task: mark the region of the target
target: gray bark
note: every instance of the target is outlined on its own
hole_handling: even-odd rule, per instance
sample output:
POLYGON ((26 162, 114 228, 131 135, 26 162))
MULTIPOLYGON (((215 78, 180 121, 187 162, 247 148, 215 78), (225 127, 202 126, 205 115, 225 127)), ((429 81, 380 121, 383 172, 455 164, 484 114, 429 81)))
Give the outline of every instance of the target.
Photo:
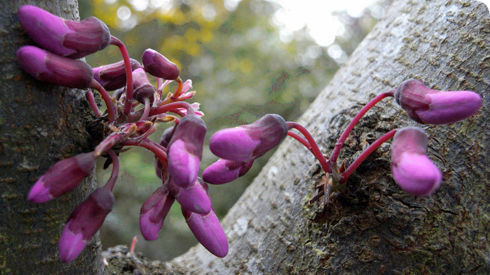
POLYGON ((76 0, 52 1, 40 0, 36 1, 0 1, 0 40, 1 44, 0 59, 1 64, 0 107, 0 274, 96 274, 102 271, 102 263, 100 253, 100 243, 96 237, 75 262, 64 264, 59 261, 57 243, 64 223, 71 212, 95 187, 94 176, 89 177, 73 192, 59 199, 43 204, 34 204, 26 201, 26 196, 33 183, 56 161, 90 150, 91 136, 88 129, 91 116, 82 90, 64 88, 39 82, 25 73, 17 66, 15 52, 20 46, 33 43, 22 30, 16 15, 17 9, 24 4, 33 4, 68 19, 78 19, 78 4, 76 0))
MULTIPOLYGON (((230 242, 230 253, 223 259, 216 258, 199 245, 183 255, 161 266, 160 270, 201 273, 268 273, 351 273, 364 274, 387 273, 433 273, 447 274, 470 273, 489 274, 488 213, 488 101, 487 94, 490 82, 489 36, 490 30, 488 9, 484 4, 474 1, 410 1, 400 0, 394 2, 385 18, 379 22, 299 121, 313 132, 324 152, 329 152, 343 129, 363 104, 380 92, 390 90, 409 78, 418 78, 430 87, 445 90, 473 90, 484 96, 484 104, 478 114, 462 122, 440 126, 422 126, 429 133, 429 156, 440 168, 443 174, 443 186, 431 197, 415 197, 403 192, 391 178, 389 145, 383 146, 363 164, 349 181, 347 192, 325 206, 309 202, 323 173, 313 157, 307 150, 292 140, 285 141, 222 222, 230 242)), ((350 163, 363 146, 393 128, 415 124, 392 102, 385 102, 367 114, 351 136, 341 154, 350 163)))

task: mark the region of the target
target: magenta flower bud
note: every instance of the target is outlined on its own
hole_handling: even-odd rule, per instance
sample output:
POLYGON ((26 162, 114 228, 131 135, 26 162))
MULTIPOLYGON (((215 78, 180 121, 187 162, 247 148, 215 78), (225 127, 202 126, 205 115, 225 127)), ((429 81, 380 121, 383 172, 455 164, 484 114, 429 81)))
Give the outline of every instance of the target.
POLYGON ((207 187, 203 181, 198 178, 191 186, 185 187, 181 187, 175 184, 172 179, 169 182, 170 186, 170 190, 173 196, 181 205, 183 209, 196 213, 205 214, 209 213, 212 207, 210 199, 207 193, 207 187))
POLYGON ((472 115, 478 111, 482 104, 482 99, 477 93, 470 91, 453 91, 453 92, 433 90, 426 87, 421 81, 412 79, 402 83, 395 93, 395 100, 408 114, 412 119, 420 123, 429 124, 443 124, 452 123, 466 118, 472 115))
POLYGON ((59 248, 61 261, 66 262, 70 262, 77 258, 78 256, 88 243, 92 237, 97 231, 103 223, 107 215, 112 209, 114 202, 114 198, 112 194, 108 189, 102 188, 97 188, 87 199, 78 206, 70 216, 62 232, 59 242, 59 248))
MULTIPOLYGON (((124 87, 126 84, 126 78, 125 65, 123 60, 115 63, 100 66, 93 69, 93 75, 94 79, 98 81, 105 89, 110 91, 118 89, 124 87)), ((131 58, 130 60, 131 67, 133 71, 138 68, 142 68, 139 62, 131 58)))
POLYGON ((220 130, 213 135, 210 140, 210 150, 219 157, 224 159, 247 162, 259 157, 277 145, 287 136, 288 126, 282 117, 276 114, 268 114, 251 124, 220 130))
POLYGON ((140 218, 139 220, 140 230, 143 236, 147 240, 154 240, 158 238, 158 234, 162 227, 164 220, 170 209, 175 199, 170 194, 167 183, 157 189, 144 203, 140 211, 140 218))
POLYGON ((91 152, 77 155, 71 158, 62 160, 54 164, 32 187, 28 195, 28 200, 37 203, 47 202, 52 199, 60 196, 74 189, 81 181, 83 179, 89 175, 95 166, 95 155, 91 152))
POLYGON ((426 196, 430 195, 437 190, 440 185, 442 178, 441 172, 426 155, 427 141, 427 137, 425 133, 422 129, 414 127, 407 127, 396 131, 391 148, 392 152, 391 163, 393 178, 403 190, 411 194, 421 196, 426 196))
POLYGON ((169 60, 164 56, 158 52, 152 49, 146 49, 142 56, 142 60, 144 67, 145 71, 156 77, 158 77, 169 80, 174 80, 178 78, 179 74, 179 70, 176 64, 175 64, 169 60))
POLYGON ((231 160, 219 159, 219 160, 207 167, 203 172, 202 176, 204 181, 213 184, 222 184, 230 182, 244 175, 251 168, 253 164, 253 160, 248 162, 236 161, 231 160))
POLYGON ((198 241, 210 252, 218 257, 222 258, 226 256, 228 252, 228 244, 226 236, 213 209, 207 214, 200 214, 189 211, 182 209, 183 214, 189 227, 198 241))
POLYGON ((196 181, 199 171, 199 166, 202 156, 202 152, 204 139, 207 129, 203 120, 195 115, 185 115, 176 127, 168 146, 168 172, 174 183, 178 186, 184 188, 191 186, 196 181))
POLYGON ((38 44, 43 48, 58 55, 73 58, 79 58, 100 50, 104 48, 109 44, 111 35, 107 26, 101 21, 93 16, 79 22, 64 19, 54 15, 38 7, 30 5, 25 5, 19 8, 17 15, 22 26, 28 35, 38 44))
POLYGON ((34 46, 23 46, 17 50, 17 60, 22 69, 38 80, 72 88, 89 88, 92 80, 92 71, 89 65, 79 60, 75 60, 58 56, 49 52, 34 46))
POLYGON ((138 100, 139 102, 144 103, 144 99, 146 98, 150 99, 150 103, 153 103, 154 99, 155 90, 154 88, 149 81, 144 70, 142 68, 138 68, 133 71, 132 75, 133 79, 133 88, 134 88, 133 92, 134 98, 138 100))

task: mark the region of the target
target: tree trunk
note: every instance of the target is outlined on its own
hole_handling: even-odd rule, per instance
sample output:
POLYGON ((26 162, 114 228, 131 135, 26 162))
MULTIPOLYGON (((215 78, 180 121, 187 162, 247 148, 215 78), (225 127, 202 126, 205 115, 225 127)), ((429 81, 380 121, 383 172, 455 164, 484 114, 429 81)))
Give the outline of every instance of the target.
MULTIPOLYGON (((178 272, 234 274, 283 273, 303 274, 308 273, 356 273, 361 274, 394 273, 489 274, 488 209, 488 100, 485 96, 490 86, 489 34, 490 30, 488 8, 478 1, 412 1, 398 0, 393 3, 385 19, 379 22, 300 120, 314 135, 325 153, 330 152, 341 132, 360 107, 377 94, 394 88, 406 79, 415 78, 422 80, 430 87, 445 90, 472 90, 482 94, 484 101, 482 109, 471 118, 454 124, 439 126, 418 125, 426 129, 429 135, 429 156, 443 172, 443 186, 431 197, 415 197, 403 192, 391 178, 389 145, 382 146, 365 162, 349 180, 346 192, 324 207, 317 203, 309 203, 323 174, 313 156, 303 147, 293 140, 285 141, 224 219, 223 224, 230 243, 229 254, 223 259, 216 258, 199 245, 170 262, 160 265, 158 269, 178 272)), ((385 102, 367 114, 349 138, 341 156, 349 163, 363 147, 391 129, 414 124, 394 102, 385 102)))
POLYGON ((34 204, 26 201, 26 196, 33 183, 53 164, 58 160, 91 150, 91 136, 88 131, 88 120, 92 118, 82 90, 69 89, 43 83, 35 80, 25 73, 17 66, 16 51, 20 46, 33 43, 24 33, 18 21, 16 13, 19 7, 24 4, 33 4, 65 18, 78 19, 78 4, 76 0, 51 1, 45 0, 36 1, 0 1, 0 37, 1 45, 0 58, 1 62, 0 123, 0 274, 96 274, 102 272, 102 263, 100 253, 100 243, 96 237, 75 261, 66 265, 59 261, 57 242, 65 221, 75 206, 83 200, 95 186, 94 176, 89 177, 73 192, 59 199, 43 204, 34 204))

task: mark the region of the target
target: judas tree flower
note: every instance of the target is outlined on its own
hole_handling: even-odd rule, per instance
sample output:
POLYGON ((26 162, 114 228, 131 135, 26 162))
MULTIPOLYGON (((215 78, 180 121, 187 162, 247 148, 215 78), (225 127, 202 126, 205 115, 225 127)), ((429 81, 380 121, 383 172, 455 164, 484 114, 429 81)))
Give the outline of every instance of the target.
POLYGON ((38 80, 72 88, 89 88, 92 80, 92 71, 90 66, 79 60, 75 60, 59 56, 34 46, 23 46, 16 51, 18 64, 22 67, 22 69, 38 80))
MULTIPOLYGON (((123 59, 122 61, 93 68, 93 75, 94 79, 98 81, 105 89, 110 91, 118 89, 124 87, 126 83, 126 78, 125 65, 123 59)), ((140 63, 136 60, 130 58, 130 64, 133 71, 136 69, 141 67, 140 63)))
POLYGON ((282 117, 276 114, 268 114, 251 124, 220 130, 213 135, 210 140, 210 150, 219 157, 224 159, 247 162, 259 157, 277 145, 287 136, 288 130, 288 126, 282 117))
POLYGON ((35 6, 25 5, 19 9, 17 14, 20 22, 23 28, 32 39, 43 48, 58 55, 73 58, 79 58, 103 49, 109 44, 111 35, 107 26, 101 21, 93 16, 79 22, 63 19, 35 6))
POLYGON ((176 127, 168 146, 168 172, 173 181, 177 186, 185 188, 191 186, 197 179, 200 161, 202 157, 202 152, 204 139, 207 129, 203 120, 195 115, 189 114, 184 117, 176 127))
POLYGON ((162 227, 163 222, 171 207, 174 201, 173 197, 170 193, 168 186, 168 184, 164 184, 157 189, 144 203, 140 211, 140 218, 139 220, 140 230, 143 236, 147 240, 154 240, 158 238, 158 233, 162 227))
POLYGON ((207 167, 203 172, 202 176, 204 181, 213 184, 222 184, 230 182, 244 175, 250 169, 253 164, 253 160, 248 162, 236 161, 231 160, 219 159, 219 160, 207 167))
POLYGON ((395 92, 395 100, 408 114, 411 118, 420 123, 431 124, 443 124, 455 122, 466 118, 476 113, 482 104, 482 99, 477 93, 470 91, 453 91, 453 92, 434 90, 427 88, 421 81, 412 79, 404 82, 395 92))
POLYGON ((209 251, 213 254, 221 258, 226 256, 228 252, 228 244, 226 236, 213 209, 207 214, 203 214, 195 213, 182 209, 183 214, 189 227, 198 241, 209 251))
POLYGON ((207 193, 207 187, 203 181, 199 178, 191 185, 187 187, 181 187, 175 184, 171 178, 169 184, 170 190, 173 196, 181 205, 183 209, 196 213, 205 214, 209 213, 211 210, 211 202, 209 197, 207 193))
POLYGON ((437 190, 440 185, 442 177, 440 170, 432 162, 426 155, 427 141, 427 136, 422 129, 414 127, 407 127, 396 131, 391 148, 392 155, 391 162, 393 177, 399 186, 405 191, 414 195, 425 196, 430 195, 437 190))
POLYGON ((176 64, 167 59, 167 58, 158 52, 152 49, 146 49, 142 56, 142 60, 144 67, 145 71, 149 73, 154 76, 169 80, 174 80, 178 78, 179 74, 179 70, 176 64))
POLYGON ((93 152, 76 155, 77 156, 62 160, 54 164, 32 187, 28 195, 28 200, 37 203, 46 202, 52 199, 60 196, 74 189, 81 181, 83 179, 89 175, 93 169, 95 164, 95 157, 93 152))
POLYGON ((152 104, 154 100, 155 89, 149 81, 144 70, 142 68, 138 68, 133 71, 132 75, 133 81, 133 94, 134 98, 138 100, 139 102, 144 103, 145 98, 149 99, 152 104))
POLYGON ((60 259, 64 262, 71 262, 78 256, 103 223, 107 215, 112 209, 114 202, 114 198, 111 192, 107 189, 102 187, 97 189, 83 202, 78 206, 70 216, 62 232, 59 242, 60 259))

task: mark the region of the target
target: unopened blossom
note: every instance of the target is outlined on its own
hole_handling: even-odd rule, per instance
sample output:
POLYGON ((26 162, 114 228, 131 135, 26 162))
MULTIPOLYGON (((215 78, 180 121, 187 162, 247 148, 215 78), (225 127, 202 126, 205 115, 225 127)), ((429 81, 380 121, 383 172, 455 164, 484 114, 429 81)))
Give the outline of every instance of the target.
POLYGON ((430 195, 438 189, 442 179, 442 175, 440 171, 437 167, 426 155, 427 143, 427 136, 422 129, 415 127, 407 127, 396 131, 391 148, 391 166, 394 179, 403 190, 413 195, 426 196, 430 195))
POLYGON ((202 177, 205 182, 213 184, 222 184, 230 182, 244 175, 251 168, 253 164, 253 160, 246 162, 221 159, 215 162, 206 168, 203 172, 202 177))
POLYGON ((133 81, 133 94, 134 98, 138 100, 140 103, 144 103, 145 98, 149 99, 150 103, 153 103, 154 99, 154 95, 156 91, 152 84, 149 81, 146 74, 144 69, 142 68, 138 68, 133 71, 132 75, 133 81))
POLYGON ((95 165, 95 157, 93 152, 76 155, 77 156, 59 161, 52 166, 50 168, 45 174, 41 176, 31 189, 28 195, 28 200, 37 203, 46 202, 52 199, 60 196, 72 190, 86 177, 91 173, 95 165))
POLYGON ((168 213, 174 201, 174 197, 170 193, 167 183, 158 188, 155 192, 151 194, 141 207, 140 214, 139 224, 141 233, 146 240, 154 240, 158 238, 158 234, 162 227, 164 220, 168 213))
POLYGON ((38 80, 58 85, 74 88, 89 88, 92 80, 92 71, 90 66, 83 61, 62 57, 51 53, 47 51, 34 46, 22 46, 16 52, 18 64, 22 67, 22 69, 38 80))
POLYGON ((178 78, 179 74, 179 70, 176 64, 172 62, 167 58, 158 52, 152 49, 146 49, 142 56, 142 62, 144 66, 145 71, 149 73, 154 76, 169 80, 174 80, 178 78))
POLYGON ((81 21, 73 21, 61 18, 50 13, 38 7, 30 5, 25 5, 20 7, 17 14, 20 22, 23 28, 26 32, 38 45, 47 50, 58 55, 73 58, 80 58, 105 48, 110 42, 111 35, 107 26, 101 21, 93 16, 81 21))
MULTIPOLYGON (((123 60, 115 63, 100 66, 93 69, 93 73, 94 79, 98 81, 105 89, 109 91, 118 89, 124 87, 126 84, 126 76, 125 65, 123 60)), ((140 63, 136 60, 130 58, 130 64, 133 71, 136 69, 141 67, 140 63)))
POLYGON ((114 202, 114 198, 111 192, 107 189, 102 187, 97 189, 83 202, 78 206, 70 216, 62 232, 59 242, 60 259, 64 262, 71 262, 78 256, 88 243, 92 237, 100 227, 104 221, 107 215, 112 209, 114 202))
POLYGON ((250 124, 221 130, 215 133, 210 140, 210 150, 219 157, 224 159, 247 162, 259 157, 276 146, 287 136, 288 126, 282 117, 276 114, 267 114, 258 120, 250 124))
POLYGON ((476 113, 482 105, 482 99, 478 94, 472 91, 440 91, 427 88, 420 80, 411 79, 402 83, 395 93, 395 100, 408 114, 411 118, 420 123, 431 124, 443 124, 452 123, 466 118, 476 113))
POLYGON ((196 213, 204 214, 208 213, 211 209, 211 201, 207 193, 207 187, 201 178, 197 178, 195 182, 189 186, 185 187, 181 187, 176 185, 170 177, 169 186, 172 195, 179 203, 183 209, 196 213))

